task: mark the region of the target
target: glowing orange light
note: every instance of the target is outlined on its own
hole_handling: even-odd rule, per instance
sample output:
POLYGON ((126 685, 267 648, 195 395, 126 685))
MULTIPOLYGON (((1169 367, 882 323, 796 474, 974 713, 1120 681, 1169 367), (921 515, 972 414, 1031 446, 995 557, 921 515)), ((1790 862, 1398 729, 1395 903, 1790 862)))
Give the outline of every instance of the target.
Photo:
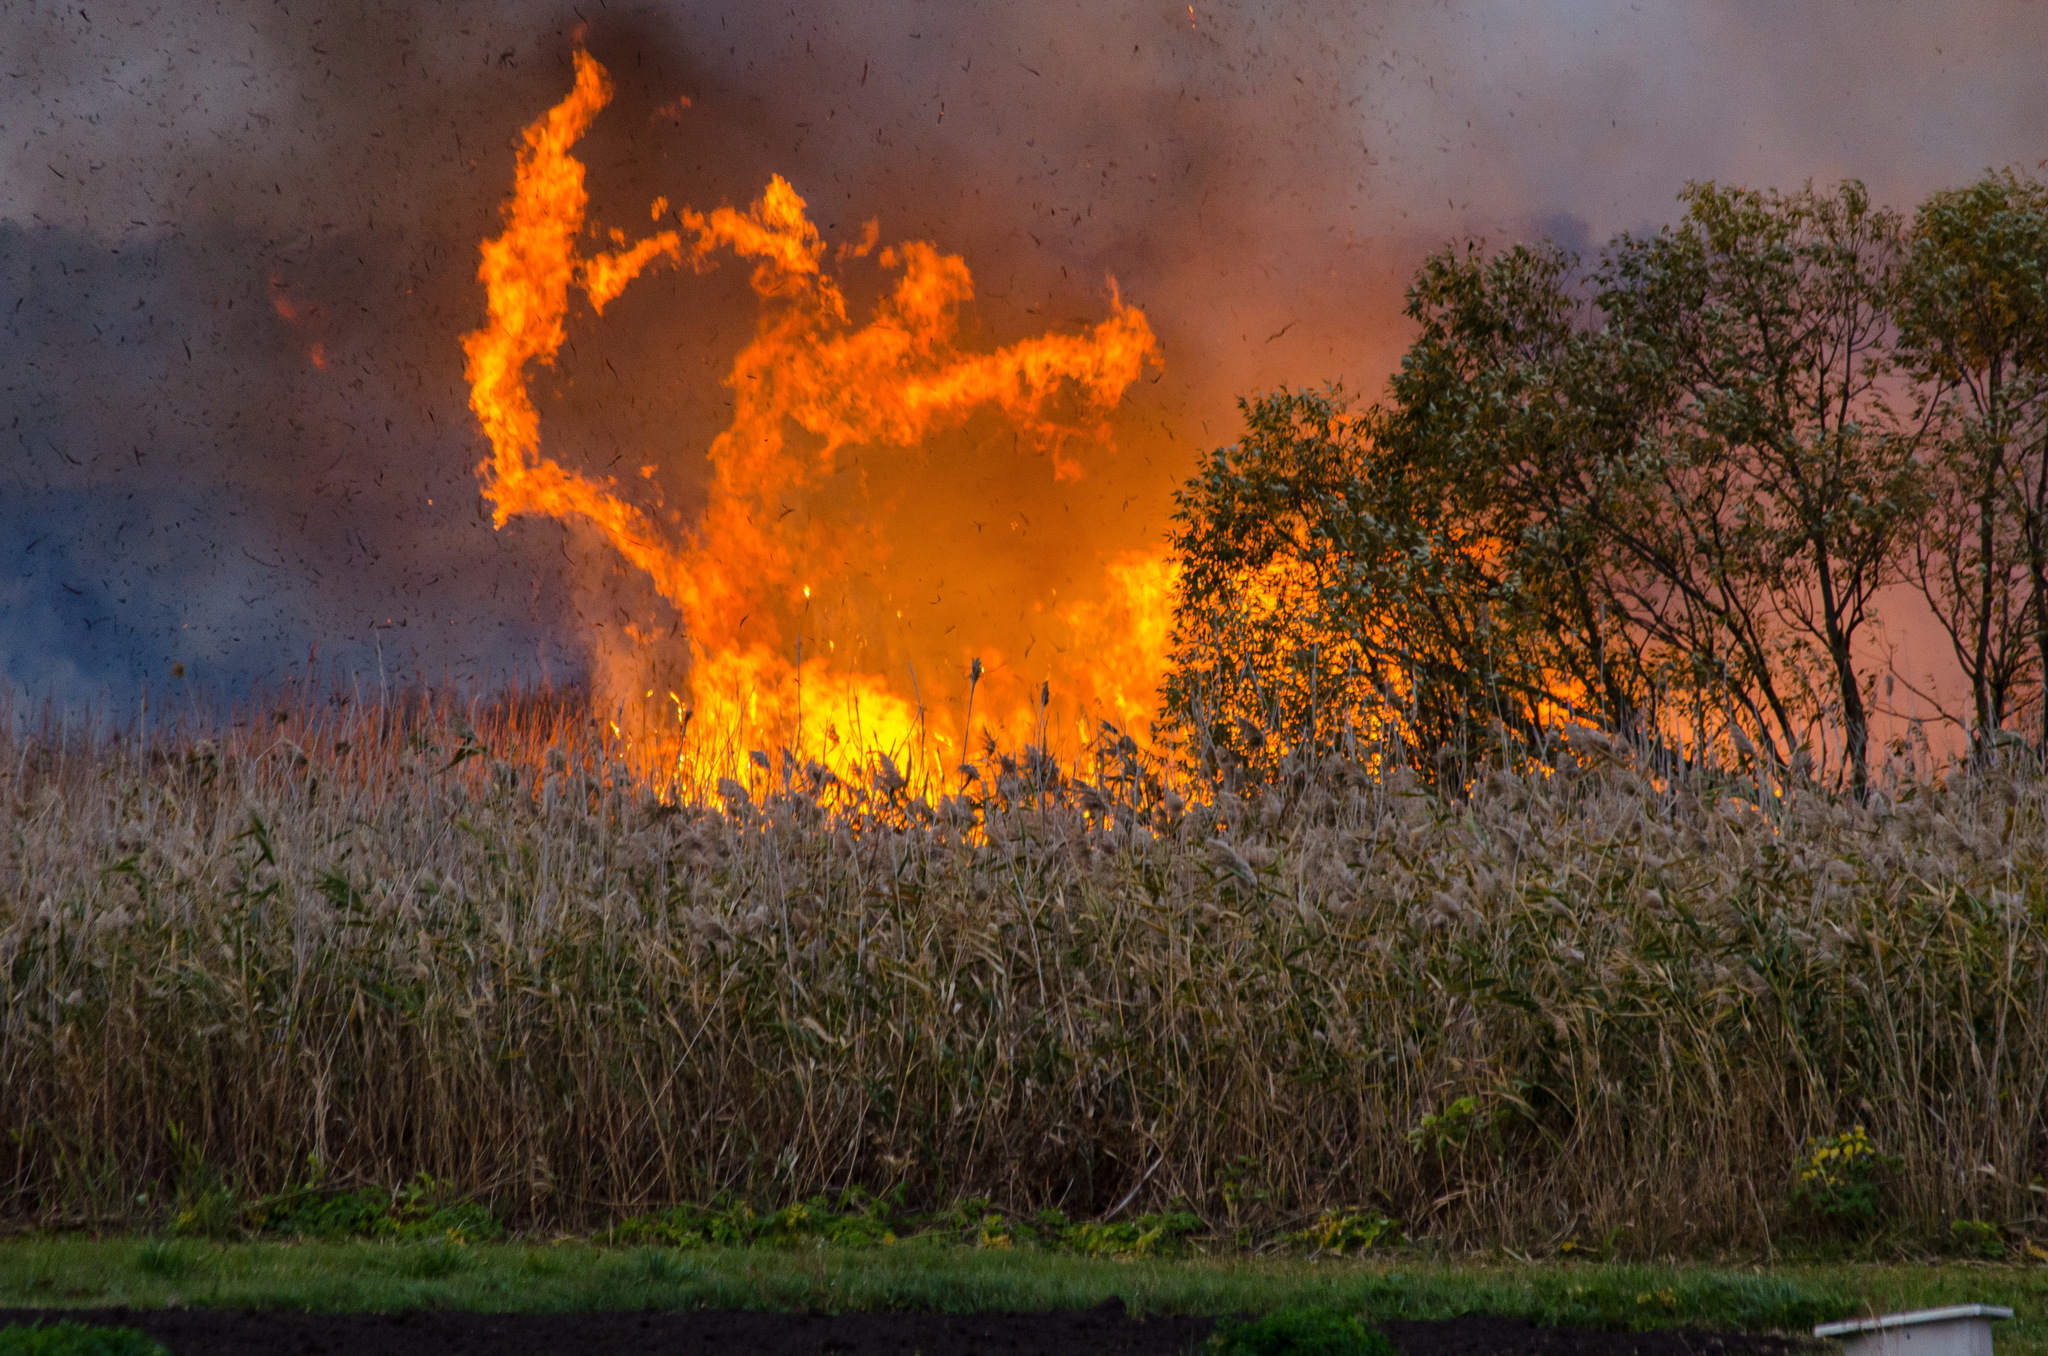
MULTIPOLYGON (((633 242, 613 230, 609 250, 582 251, 588 203, 584 165, 570 151, 611 96, 603 67, 578 51, 573 91, 524 131, 502 233, 480 245, 488 320, 463 338, 472 407, 492 447, 477 471, 496 526, 527 514, 587 524, 678 611, 692 656, 686 697, 672 697, 679 726, 727 751, 796 743, 846 763, 878 749, 944 768, 960 760, 952 736, 934 729, 919 692, 877 674, 836 667, 803 649, 802 614, 790 604, 797 573, 820 547, 814 529, 782 526, 785 500, 819 484, 849 447, 913 447, 987 409, 1047 449, 1055 478, 1074 479, 1085 473, 1075 443, 1109 438, 1108 416, 1159 349, 1145 317, 1110 288, 1110 314, 1081 334, 1050 334, 982 353, 959 348, 959 308, 974 295, 967 264, 922 240, 881 248, 874 260, 896 276, 866 323, 856 327, 801 195, 778 174, 750 206, 701 212, 656 199, 649 216, 678 224, 633 242), (749 261, 763 318, 726 381, 734 396, 732 424, 710 444, 708 502, 693 531, 679 534, 621 496, 615 481, 587 476, 544 456, 528 367, 552 363, 566 339, 571 296, 579 290, 597 315, 654 264, 710 268, 726 254, 749 261)), ((1170 608, 1171 578, 1162 558, 1131 558, 1112 564, 1107 600, 1065 609, 1066 625, 1103 634, 1062 681, 1120 720, 1150 710, 1170 608)), ((986 695, 981 715, 1004 730, 1029 729, 1028 703, 1002 713, 986 695)), ((868 222, 860 245, 838 253, 866 258, 878 243, 878 225, 868 222)), ((654 633, 620 628, 644 645, 654 633)))

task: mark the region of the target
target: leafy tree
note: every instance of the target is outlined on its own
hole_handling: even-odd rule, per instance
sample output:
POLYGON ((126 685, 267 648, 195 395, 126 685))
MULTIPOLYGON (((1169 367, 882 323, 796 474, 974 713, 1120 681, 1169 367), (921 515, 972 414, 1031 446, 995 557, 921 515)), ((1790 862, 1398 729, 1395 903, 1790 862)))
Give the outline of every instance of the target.
MULTIPOLYGON (((1914 543, 1914 581, 1947 634, 1972 695, 1971 745, 1982 756, 2030 694, 2037 698, 2048 661, 2048 186, 2003 170, 1965 188, 1935 193, 1915 212, 1897 298, 1902 358, 1925 387, 1929 414, 1942 433, 1930 466, 1930 506, 1924 531, 1914 543)), ((2041 704, 2036 748, 2048 754, 2048 703, 2041 704)))
POLYGON ((1353 414, 1336 395, 1279 394, 1245 402, 1247 437, 1215 454, 1181 494, 1175 543, 1184 567, 1169 706, 1227 757, 1274 766, 1289 752, 1367 734, 1398 737, 1407 757, 1446 747, 1524 746, 1565 716, 1657 739, 1689 708, 1698 740, 1792 765, 1830 724, 1843 731, 1831 765, 1858 788, 1867 774, 1869 672, 1856 648, 1877 591, 1893 577, 1921 495, 1919 428, 1891 413, 1888 303, 1901 251, 1901 225, 1851 182, 1832 193, 1761 194, 1694 185, 1681 222, 1648 238, 1618 237, 1586 279, 1559 249, 1448 250, 1426 261, 1407 299, 1419 332, 1383 402, 1353 414))
MULTIPOLYGON (((1634 391, 1616 392, 1610 348, 1588 322, 1588 307, 1572 277, 1578 261, 1562 249, 1517 247, 1486 260, 1469 247, 1428 259, 1409 295, 1408 313, 1420 331, 1369 426, 1381 451, 1381 473, 1399 477, 1463 544, 1470 559, 1469 576, 1484 585, 1495 652, 1508 651, 1519 661, 1509 686, 1529 699, 1526 724, 1531 730, 1566 713, 1639 734, 1654 693, 1647 650, 1615 610, 1603 525, 1612 512, 1615 466, 1625 461, 1640 415, 1634 391)), ((1469 665, 1487 663, 1490 653, 1472 650, 1469 665)))
POLYGON ((1887 307, 1902 246, 1902 223, 1851 180, 1832 192, 1766 193, 1699 184, 1686 190, 1683 220, 1645 239, 1623 235, 1606 251, 1598 301, 1630 385, 1653 413, 1631 450, 1621 508, 1603 526, 1634 567, 1618 595, 1633 628, 1691 662, 1696 683, 1724 694, 1736 730, 1785 763, 1838 723, 1843 742, 1830 763, 1859 790, 1867 778, 1871 670, 1855 649, 1878 591, 1897 576, 1898 554, 1921 500, 1917 430, 1897 419, 1888 404, 1892 328, 1887 307))
POLYGON ((1245 402, 1246 438, 1217 452, 1180 495, 1175 546, 1184 563, 1169 706, 1200 730, 1210 752, 1273 771, 1286 755, 1374 741, 1428 770, 1434 751, 1527 745, 1564 715, 1635 729, 1646 689, 1639 651, 1604 606, 1588 501, 1617 435, 1598 402, 1580 403, 1581 374, 1595 367, 1567 279, 1574 261, 1562 251, 1517 249, 1488 260, 1472 249, 1432 257, 1410 289, 1407 312, 1420 328, 1386 403, 1353 413, 1337 393, 1279 393, 1245 402))
POLYGON ((1178 495, 1174 547, 1183 561, 1167 705, 1199 742, 1203 758, 1275 773, 1289 756, 1385 736, 1389 711, 1408 710, 1412 723, 1430 723, 1435 743, 1453 738, 1452 730, 1413 711, 1390 636, 1398 600, 1373 594, 1369 581, 1384 573, 1436 573, 1439 567, 1416 515, 1400 504, 1387 505, 1368 475, 1372 448, 1339 393, 1282 392, 1240 402, 1247 425, 1242 441, 1217 451, 1178 495), (1345 606, 1364 584, 1362 607, 1345 606))

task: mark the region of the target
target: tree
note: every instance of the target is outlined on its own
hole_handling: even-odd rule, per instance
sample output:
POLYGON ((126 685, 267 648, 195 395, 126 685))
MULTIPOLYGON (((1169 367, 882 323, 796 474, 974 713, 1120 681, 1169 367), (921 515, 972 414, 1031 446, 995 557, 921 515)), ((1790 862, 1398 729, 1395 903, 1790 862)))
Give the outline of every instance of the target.
POLYGON ((1174 545, 1184 566, 1168 706, 1218 754, 1271 768, 1288 753, 1375 740, 1431 772, 1434 750, 1527 746, 1565 715, 1634 729, 1645 691, 1639 656, 1601 607, 1585 504, 1590 422, 1573 400, 1588 341, 1565 280, 1575 261, 1557 249, 1515 249, 1489 260, 1473 249, 1433 256, 1410 289, 1407 312, 1421 329, 1385 402, 1354 414, 1336 393, 1279 393, 1245 402, 1246 438, 1216 453, 1181 492, 1174 545))
MULTIPOLYGON (((1930 512, 1914 553, 1915 582, 1944 629, 1972 694, 1971 745, 1983 757, 2028 694, 2037 698, 2048 661, 2048 187, 2003 170, 1967 187, 1933 194, 1915 213, 1896 301, 1903 359, 1924 386, 1928 413, 1942 434, 1930 464, 1930 512)), ((2048 755, 2048 702, 2043 702, 2036 748, 2048 755)))
MULTIPOLYGON (((1197 740, 1204 760, 1240 764, 1271 776, 1291 754, 1323 752, 1386 734, 1387 712, 1411 707, 1384 641, 1396 622, 1394 600, 1379 598, 1356 610, 1343 605, 1353 581, 1414 563, 1429 572, 1431 553, 1413 513, 1376 495, 1368 478, 1372 451, 1339 393, 1281 392, 1240 402, 1247 428, 1241 442, 1218 450, 1178 494, 1173 545, 1181 561, 1173 659, 1165 691, 1168 712, 1197 740)), ((1452 737, 1448 727, 1416 717, 1440 744, 1452 737)))
POLYGON ((1586 721, 1671 747, 1691 728, 1694 756, 1761 760, 1773 769, 1818 770, 1861 792, 1867 782, 1872 664, 1864 639, 1878 591, 1901 576, 1927 496, 1930 405, 1902 419, 1889 404, 1901 382, 1892 316, 1905 248, 1902 222, 1851 181, 1830 192, 1759 193, 1702 184, 1687 189, 1683 219, 1649 237, 1617 236, 1588 274, 1556 247, 1445 250, 1426 261, 1407 296, 1417 335, 1383 401, 1354 414, 1334 395, 1279 394, 1245 402, 1246 439, 1216 453, 1181 493, 1174 544, 1184 563, 1168 709, 1229 757, 1268 763, 1335 736, 1398 733, 1413 762, 1433 748, 1531 747, 1562 720, 1586 721))
MULTIPOLYGON (((1615 464, 1625 458, 1641 417, 1634 391, 1617 395, 1608 350, 1575 276, 1579 260, 1556 246, 1512 248, 1488 259, 1471 246, 1427 259, 1410 291, 1407 312, 1420 328, 1384 401, 1367 421, 1378 452, 1376 473, 1394 480, 1463 547, 1466 577, 1484 588, 1488 631, 1520 661, 1509 687, 1524 697, 1525 733, 1567 714, 1632 734, 1643 734, 1654 687, 1644 646, 1614 609, 1603 525, 1610 512, 1615 464)), ((1488 654, 1474 650, 1467 664, 1485 663, 1488 654)))
POLYGON ((1859 791, 1867 779, 1870 670, 1855 650, 1878 590, 1896 576, 1900 547, 1922 496, 1915 429, 1901 426, 1888 405, 1891 325, 1887 308, 1901 247, 1901 223, 1852 180, 1828 195, 1808 189, 1785 195, 1698 184, 1686 190, 1684 219, 1648 238, 1622 236, 1606 251, 1598 301, 1627 382, 1651 410, 1626 466, 1628 487, 1603 527, 1632 563, 1616 592, 1633 628, 1690 661, 1696 683, 1724 694, 1737 729, 1783 764, 1838 723, 1842 746, 1828 762, 1859 791))

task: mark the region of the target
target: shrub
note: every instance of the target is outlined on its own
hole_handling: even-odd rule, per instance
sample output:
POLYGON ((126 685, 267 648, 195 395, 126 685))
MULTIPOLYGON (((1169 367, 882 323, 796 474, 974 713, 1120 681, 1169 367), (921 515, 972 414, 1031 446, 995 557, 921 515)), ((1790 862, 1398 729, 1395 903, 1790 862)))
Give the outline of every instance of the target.
POLYGON ((321 1239, 345 1238, 448 1241, 458 1243, 498 1240, 506 1234, 503 1224, 486 1205, 453 1197, 447 1186, 423 1172, 393 1193, 377 1185, 351 1190, 309 1190, 283 1194, 261 1204, 251 1213, 255 1224, 266 1232, 321 1239))
POLYGON ((1955 1253, 1960 1256, 1988 1260, 2003 1259, 2007 1250, 2000 1228, 1993 1223, 1976 1219, 1958 1219, 1951 1222, 1949 1229, 1950 1240, 1955 1253))
POLYGON ((0 1356, 169 1356, 164 1347, 139 1331, 130 1328, 89 1326, 64 1322, 51 1325, 11 1325, 0 1328, 0 1356))
POLYGON ((1860 1123, 1848 1131, 1810 1141, 1793 1190, 1793 1203, 1817 1221, 1854 1230, 1866 1230, 1878 1224, 1884 1205, 1882 1194, 1886 1179, 1899 1165, 1899 1159, 1879 1152, 1860 1123))
POLYGON ((663 1245, 672 1247, 745 1246, 787 1247, 812 1242, 859 1248, 892 1243, 912 1225, 902 1210, 900 1194, 879 1196, 857 1188, 835 1193, 821 1194, 762 1215, 728 1192, 703 1205, 684 1203, 660 1212, 630 1218, 613 1227, 609 1236, 613 1242, 663 1245))
POLYGON ((1142 1215, 1133 1220, 1114 1223, 1082 1223, 1069 1226, 1057 1234, 1055 1241, 1064 1248, 1090 1256, 1137 1258, 1175 1255, 1182 1251, 1188 1238, 1202 1231, 1202 1221, 1195 1215, 1185 1212, 1168 1212, 1160 1214, 1142 1215))
POLYGON ((1326 1308, 1285 1308, 1251 1321, 1224 1321, 1205 1349, 1212 1356, 1395 1356, 1394 1349, 1385 1337, 1353 1316, 1326 1308))
POLYGON ((1318 1251, 1342 1255, 1366 1251, 1381 1244, 1401 1241, 1401 1230, 1398 1222, 1384 1215, 1368 1212, 1339 1210, 1327 1211, 1296 1237, 1318 1251))

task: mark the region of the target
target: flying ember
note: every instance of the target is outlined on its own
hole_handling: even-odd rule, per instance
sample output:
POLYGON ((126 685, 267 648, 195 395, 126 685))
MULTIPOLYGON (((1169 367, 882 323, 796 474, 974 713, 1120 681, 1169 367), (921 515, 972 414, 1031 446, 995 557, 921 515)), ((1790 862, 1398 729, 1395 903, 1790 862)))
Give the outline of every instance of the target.
MULTIPOLYGON (((585 165, 571 151, 612 96, 603 66, 579 50, 572 93, 524 131, 502 233, 480 246, 489 319, 464 339, 472 408, 492 446, 477 472, 498 527, 523 514, 548 516, 591 531, 650 582, 676 617, 641 618, 592 638, 596 702, 626 729, 642 762, 701 780, 743 765, 749 750, 783 748, 843 769, 885 754, 895 767, 945 774, 982 739, 1017 744, 1148 718, 1164 663, 1174 577, 1164 549, 1119 552, 1093 563, 1101 582, 1083 599, 1062 601, 1019 580, 1015 604, 1033 616, 1033 638, 971 633, 892 602, 883 584, 893 555, 924 532, 916 513, 847 489, 847 458, 865 448, 929 455, 933 439, 979 420, 1002 420, 1005 450, 1065 482, 1085 476, 1088 454, 1111 446, 1110 415, 1160 352, 1146 317, 1109 287, 1109 314, 1078 334, 1049 334, 979 353, 960 344, 960 311, 975 295, 967 263, 923 240, 881 247, 877 222, 855 244, 828 247, 795 187, 777 174, 747 209, 651 209, 659 230, 634 241, 615 228, 593 252, 585 165), (733 418, 707 449, 706 505, 693 524, 542 453, 539 407, 528 385, 533 364, 552 365, 569 336, 572 296, 580 291, 596 318, 637 278, 658 265, 706 272, 727 256, 750 261, 760 320, 726 378, 733 418), (864 324, 853 323, 840 266, 854 259, 890 276, 864 324), (680 664, 662 651, 686 645, 680 664)), ((1003 504, 956 504, 1000 516, 1003 504)))

